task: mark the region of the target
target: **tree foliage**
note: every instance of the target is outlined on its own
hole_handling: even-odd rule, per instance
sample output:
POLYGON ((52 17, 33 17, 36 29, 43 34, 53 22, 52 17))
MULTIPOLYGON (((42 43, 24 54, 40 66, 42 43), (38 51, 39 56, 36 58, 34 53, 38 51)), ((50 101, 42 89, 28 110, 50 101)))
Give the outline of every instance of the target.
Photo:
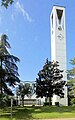
POLYGON ((70 63, 73 67, 69 70, 67 71, 69 80, 68 81, 68 90, 69 104, 73 105, 74 103, 75 105, 75 58, 74 58, 70 60, 70 63))
POLYGON ((18 71, 18 67, 17 67, 16 63, 20 61, 19 58, 10 54, 8 49, 11 48, 11 47, 7 40, 8 39, 7 35, 3 34, 2 34, 0 38, 0 90, 1 94, 4 93, 6 93, 10 95, 14 95, 13 94, 9 86, 14 87, 16 84, 16 82, 20 82, 19 77, 18 71))
POLYGON ((20 83, 19 88, 18 86, 17 93, 16 92, 17 96, 21 96, 22 102, 22 106, 24 106, 24 99, 25 95, 29 97, 30 97, 31 93, 32 93, 32 89, 29 83, 20 83))
POLYGON ((6 107, 8 102, 8 96, 6 94, 2 94, 2 96, 0 93, 0 108, 6 107))
POLYGON ((13 5, 11 4, 15 1, 13 0, 2 0, 2 1, 1 5, 5 7, 6 8, 8 8, 9 5, 13 5))
POLYGON ((64 86, 66 83, 63 79, 62 81, 63 75, 62 74, 63 70, 61 70, 57 67, 59 67, 57 60, 56 62, 52 61, 54 62, 48 61, 48 60, 47 58, 45 65, 44 65, 42 70, 40 70, 38 74, 38 78, 36 78, 36 93, 37 97, 44 97, 49 98, 47 97, 51 98, 53 95, 54 94, 55 94, 61 97, 61 98, 64 97, 64 91, 63 93, 64 87, 64 86))

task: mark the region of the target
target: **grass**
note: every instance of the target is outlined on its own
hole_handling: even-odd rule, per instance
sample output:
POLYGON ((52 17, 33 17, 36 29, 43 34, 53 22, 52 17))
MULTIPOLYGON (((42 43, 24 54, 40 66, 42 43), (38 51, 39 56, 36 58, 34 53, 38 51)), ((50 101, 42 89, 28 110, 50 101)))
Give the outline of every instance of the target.
MULTIPOLYGON (((25 108, 21 107, 14 107, 13 110, 13 120, 26 120, 39 119, 43 119, 58 118, 75 118, 75 107, 70 107, 72 106, 66 107, 50 107, 48 106, 44 107, 46 106, 42 107, 35 106, 33 107, 23 107, 25 108)), ((7 109, 0 109, 0 120, 10 120, 10 108, 5 108, 7 109)))

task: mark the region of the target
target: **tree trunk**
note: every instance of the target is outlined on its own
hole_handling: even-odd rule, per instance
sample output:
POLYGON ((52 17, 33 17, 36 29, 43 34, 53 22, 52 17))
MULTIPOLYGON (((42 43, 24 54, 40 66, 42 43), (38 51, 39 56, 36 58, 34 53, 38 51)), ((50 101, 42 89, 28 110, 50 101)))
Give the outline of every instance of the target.
POLYGON ((24 108, 24 97, 22 97, 22 105, 24 108))
POLYGON ((45 101, 46 103, 48 98, 46 96, 45 101))
POLYGON ((49 106, 51 106, 51 97, 49 97, 49 106))

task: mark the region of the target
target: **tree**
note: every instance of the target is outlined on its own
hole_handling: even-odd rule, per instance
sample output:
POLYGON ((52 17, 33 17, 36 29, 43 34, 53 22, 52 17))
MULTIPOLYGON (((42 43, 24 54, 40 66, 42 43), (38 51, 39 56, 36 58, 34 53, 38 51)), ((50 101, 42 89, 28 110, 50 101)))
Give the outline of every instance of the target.
POLYGON ((0 108, 6 107, 8 102, 8 96, 6 94, 2 94, 2 96, 0 93, 0 108))
POLYGON ((69 100, 68 98, 69 102, 69 105, 71 105, 75 104, 75 58, 74 58, 70 60, 70 64, 74 66, 69 70, 67 71, 68 75, 68 80, 69 78, 68 82, 67 86, 68 84, 68 96, 69 100))
POLYGON ((11 4, 15 1, 13 0, 2 0, 2 1, 1 5, 5 7, 6 8, 8 8, 9 5, 13 5, 11 4))
POLYGON ((22 102, 22 106, 24 106, 24 98, 26 94, 28 97, 31 95, 32 91, 31 87, 29 83, 20 83, 19 87, 17 91, 17 95, 21 96, 22 102))
POLYGON ((19 77, 18 71, 18 67, 17 67, 16 63, 20 61, 19 58, 14 56, 9 53, 8 49, 11 48, 11 47, 7 40, 8 38, 6 34, 2 34, 0 38, 0 92, 1 94, 6 93, 9 95, 13 95, 12 90, 11 91, 10 87, 14 87, 18 81, 19 82, 20 82, 19 77))
POLYGON ((40 98, 44 97, 49 98, 49 106, 51 101, 51 96, 52 98, 54 93, 55 94, 61 97, 61 98, 64 97, 64 93, 63 92, 64 88, 63 88, 66 83, 63 79, 62 81, 63 75, 61 73, 64 71, 59 69, 58 70, 58 65, 59 67, 57 60, 56 62, 52 61, 54 62, 48 61, 48 60, 47 58, 45 65, 44 65, 42 70, 40 70, 38 74, 38 78, 36 78, 36 93, 37 97, 42 97, 40 98))

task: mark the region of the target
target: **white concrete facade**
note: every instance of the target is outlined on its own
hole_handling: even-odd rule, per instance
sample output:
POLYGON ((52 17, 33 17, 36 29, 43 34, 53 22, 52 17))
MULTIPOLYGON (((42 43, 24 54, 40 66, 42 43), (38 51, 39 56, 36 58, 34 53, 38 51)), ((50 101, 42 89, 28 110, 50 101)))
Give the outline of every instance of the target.
MULTIPOLYGON (((64 70, 63 75, 63 81, 64 79, 67 83, 67 79, 66 66, 66 33, 65 18, 65 8, 63 7, 57 6, 53 6, 53 8, 50 16, 51 28, 51 60, 58 61, 59 63, 59 69, 64 70)), ((61 100, 58 96, 54 95, 52 100, 52 104, 55 105, 55 102, 59 102, 60 106, 61 105, 67 106, 68 104, 67 91, 67 87, 64 87, 64 98, 61 98, 61 100)))

